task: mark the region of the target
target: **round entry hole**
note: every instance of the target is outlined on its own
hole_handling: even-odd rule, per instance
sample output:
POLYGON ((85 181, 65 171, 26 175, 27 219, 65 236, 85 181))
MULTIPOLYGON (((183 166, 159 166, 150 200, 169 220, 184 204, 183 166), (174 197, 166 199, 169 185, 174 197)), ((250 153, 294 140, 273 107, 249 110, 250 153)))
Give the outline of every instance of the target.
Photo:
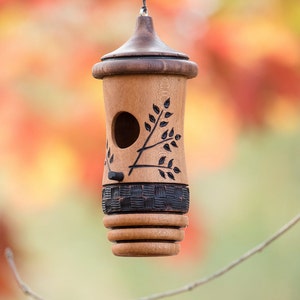
POLYGON ((136 141, 139 136, 140 131, 140 127, 138 122, 136 118, 131 114, 127 112, 120 112, 115 118, 113 124, 113 133, 114 139, 116 143, 119 148, 126 148, 130 146, 136 141))

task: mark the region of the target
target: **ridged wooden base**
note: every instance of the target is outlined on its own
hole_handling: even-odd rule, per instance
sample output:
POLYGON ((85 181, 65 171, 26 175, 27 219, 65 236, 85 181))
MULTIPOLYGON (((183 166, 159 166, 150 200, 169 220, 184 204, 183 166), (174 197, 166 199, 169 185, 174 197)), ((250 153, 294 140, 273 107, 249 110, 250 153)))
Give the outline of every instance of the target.
POLYGON ((169 256, 178 254, 180 250, 180 246, 179 242, 184 239, 184 229, 188 224, 188 218, 186 215, 170 214, 152 214, 146 213, 144 214, 131 214, 109 215, 105 216, 103 220, 105 227, 111 229, 108 233, 108 237, 109 241, 113 242, 112 251, 116 256, 146 257, 157 256, 169 256))

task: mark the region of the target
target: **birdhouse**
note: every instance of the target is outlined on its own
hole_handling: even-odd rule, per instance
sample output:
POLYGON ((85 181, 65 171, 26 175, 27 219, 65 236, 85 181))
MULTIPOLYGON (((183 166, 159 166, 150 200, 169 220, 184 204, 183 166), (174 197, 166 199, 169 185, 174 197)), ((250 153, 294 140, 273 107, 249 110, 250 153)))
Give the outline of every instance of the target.
POLYGON ((165 256, 177 254, 180 250, 180 242, 184 237, 184 229, 188 224, 188 218, 186 214, 189 208, 189 193, 184 150, 184 117, 186 86, 186 80, 197 76, 197 65, 189 60, 187 56, 170 48, 160 40, 154 30, 152 18, 147 15, 140 15, 137 20, 136 30, 131 38, 120 48, 102 57, 100 62, 93 66, 93 76, 98 79, 102 79, 106 114, 106 150, 103 177, 102 206, 104 214, 104 225, 109 229, 108 234, 109 241, 113 242, 112 251, 116 256, 165 256))

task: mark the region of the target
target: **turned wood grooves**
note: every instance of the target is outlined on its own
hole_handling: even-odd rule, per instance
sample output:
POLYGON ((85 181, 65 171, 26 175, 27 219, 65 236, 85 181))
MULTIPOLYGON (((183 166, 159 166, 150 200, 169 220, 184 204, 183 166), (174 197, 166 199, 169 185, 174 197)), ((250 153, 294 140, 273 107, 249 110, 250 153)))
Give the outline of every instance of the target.
POLYGON ((115 255, 120 256, 140 256, 165 256, 176 255, 180 250, 180 246, 179 242, 183 240, 184 236, 184 229, 188 224, 188 217, 184 215, 166 214, 124 214, 122 215, 113 215, 105 216, 103 220, 105 227, 109 228, 108 236, 108 240, 114 243, 112 250, 115 255))

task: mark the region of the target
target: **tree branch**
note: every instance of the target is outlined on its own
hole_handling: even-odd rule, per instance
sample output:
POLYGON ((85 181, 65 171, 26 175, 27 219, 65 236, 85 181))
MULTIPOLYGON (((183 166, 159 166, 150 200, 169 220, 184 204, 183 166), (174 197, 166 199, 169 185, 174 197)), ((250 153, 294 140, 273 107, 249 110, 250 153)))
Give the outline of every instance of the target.
POLYGON ((269 238, 260 244, 248 251, 239 258, 235 260, 231 263, 225 267, 216 272, 209 276, 195 281, 184 286, 180 288, 161 293, 152 295, 152 296, 142 298, 139 300, 155 300, 173 296, 187 292, 191 291, 196 288, 201 286, 220 277, 239 265, 254 255, 261 252, 268 246, 284 234, 290 229, 297 224, 300 219, 300 213, 291 220, 283 226, 274 234, 269 238))
MULTIPOLYGON (((139 300, 155 300, 173 296, 187 292, 191 291, 196 288, 201 286, 222 276, 229 272, 231 270, 250 258, 254 255, 261 252, 272 243, 283 235, 300 221, 300 214, 296 215, 296 216, 283 226, 274 234, 266 240, 245 253, 242 256, 235 260, 225 267, 219 270, 211 275, 195 281, 184 286, 180 288, 142 298, 139 300)), ((15 264, 12 250, 9 248, 5 248, 5 254, 6 258, 16 280, 18 285, 25 295, 30 297, 35 300, 44 300, 34 292, 24 283, 19 274, 15 264)))
POLYGON ((35 300, 44 300, 34 292, 24 283, 19 274, 14 260, 14 256, 12 251, 10 248, 6 248, 5 251, 5 255, 8 263, 12 271, 16 281, 18 285, 25 295, 29 296, 30 297, 35 300))

